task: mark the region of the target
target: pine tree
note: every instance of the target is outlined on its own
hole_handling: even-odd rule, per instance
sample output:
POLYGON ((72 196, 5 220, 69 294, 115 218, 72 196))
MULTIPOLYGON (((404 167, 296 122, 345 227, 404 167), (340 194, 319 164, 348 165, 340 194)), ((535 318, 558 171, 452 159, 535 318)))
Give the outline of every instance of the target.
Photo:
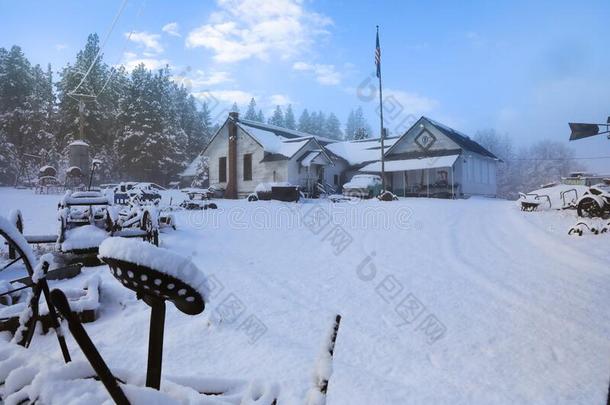
POLYGON ((118 109, 113 92, 101 92, 111 73, 107 65, 103 61, 102 55, 94 62, 100 50, 98 34, 90 34, 84 49, 78 52, 75 64, 66 66, 60 74, 61 78, 57 86, 59 94, 59 133, 57 138, 60 149, 70 141, 79 138, 79 98, 85 101, 84 116, 84 140, 90 144, 94 151, 98 151, 102 146, 111 143, 109 138, 114 125, 115 113, 118 109), (89 69, 91 69, 85 80, 80 84, 84 76, 89 69), (73 93, 85 95, 81 97, 72 95, 73 93))
POLYGON ((212 127, 211 114, 207 102, 203 102, 201 110, 199 114, 200 114, 200 119, 203 127, 204 133, 204 144, 208 143, 215 132, 213 126, 212 127))
POLYGON ((309 133, 311 133, 311 118, 309 113, 307 109, 304 109, 300 116, 298 126, 298 130, 302 132, 309 133))
POLYGON ((14 184, 15 179, 18 169, 18 157, 14 145, 9 142, 4 132, 0 129, 0 185, 10 185, 14 184))
POLYGON ((3 79, 0 83, 0 131, 4 132, 7 141, 15 147, 18 156, 30 151, 35 142, 31 137, 31 132, 29 120, 31 111, 31 97, 34 87, 31 65, 23 53, 20 47, 14 45, 9 52, 3 52, 3 79))
POLYGON ((310 128, 309 133, 322 136, 325 128, 326 119, 324 113, 321 111, 317 112, 312 112, 310 119, 310 128))
POLYGON ((289 104, 284 115, 284 127, 288 129, 295 130, 296 128, 296 123, 294 115, 291 104, 289 104))
POLYGON ((256 103, 254 98, 251 98, 248 108, 245 114, 244 118, 248 120, 256 121, 257 117, 256 107, 256 103))
POLYGON ((339 120, 334 113, 330 113, 326 121, 323 136, 330 137, 328 138, 340 140, 343 138, 343 134, 341 130, 341 125, 339 120))
POLYGON ((357 126, 357 130, 355 135, 355 139, 363 139, 370 138, 372 133, 371 128, 366 119, 363 112, 362 107, 358 107, 356 110, 354 115, 357 126))
POLYGON ((32 70, 33 87, 32 92, 27 98, 27 102, 29 110, 29 117, 27 129, 24 126, 22 135, 30 142, 32 146, 28 148, 30 152, 37 154, 43 149, 47 150, 51 147, 53 142, 52 123, 53 118, 54 95, 52 85, 52 71, 49 66, 45 73, 38 64, 32 70))
POLYGON ((355 116, 353 108, 350 112, 346 121, 344 136, 345 140, 353 140, 356 132, 357 126, 355 120, 355 116))
POLYGON ((284 116, 281 107, 277 105, 272 116, 268 121, 269 124, 275 125, 279 127, 284 127, 284 116))
POLYGON ((345 139, 349 140, 370 138, 372 132, 370 126, 365 119, 363 111, 361 107, 359 107, 355 110, 351 110, 346 123, 345 135, 345 139))
POLYGON ((154 100, 154 81, 152 73, 141 64, 132 71, 130 85, 127 96, 125 109, 121 118, 124 125, 122 132, 116 137, 115 148, 120 167, 124 173, 136 179, 144 179, 150 175, 161 158, 160 153, 163 147, 160 134, 162 115, 159 103, 154 100))
POLYGON ((230 110, 231 112, 235 112, 239 113, 239 111, 240 111, 238 106, 236 102, 234 102, 230 110))
POLYGON ((257 121, 262 123, 266 121, 265 120, 263 112, 261 109, 259 109, 256 120, 257 121))

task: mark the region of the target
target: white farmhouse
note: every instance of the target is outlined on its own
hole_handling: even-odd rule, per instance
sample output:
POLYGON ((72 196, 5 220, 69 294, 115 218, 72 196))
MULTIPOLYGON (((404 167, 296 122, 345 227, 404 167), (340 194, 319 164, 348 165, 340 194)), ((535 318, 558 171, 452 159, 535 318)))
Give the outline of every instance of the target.
POLYGON ((225 188, 225 198, 237 198, 246 196, 253 192, 259 183, 272 183, 285 182, 300 186, 304 190, 313 190, 317 183, 325 183, 333 179, 334 162, 338 158, 330 156, 324 146, 332 141, 324 138, 258 122, 241 119, 234 111, 216 133, 201 155, 208 157, 209 171, 209 181, 211 185, 217 184, 225 188))
MULTIPOLYGON (((205 156, 208 160, 210 185, 219 185, 225 189, 225 198, 239 198, 251 194, 260 183, 276 183, 283 182, 298 186, 308 194, 324 189, 328 192, 341 192, 341 186, 357 173, 381 173, 381 150, 379 138, 354 141, 339 141, 240 118, 237 113, 230 113, 227 119, 198 158, 205 156)), ((498 160, 493 154, 465 135, 423 116, 403 136, 384 139, 384 156, 387 188, 400 196, 423 196, 453 198, 463 198, 475 195, 496 196, 496 168, 498 160)))
MULTIPOLYGON (((416 123, 399 138, 391 140, 391 145, 384 154, 386 179, 389 189, 399 196, 423 196, 453 198, 467 197, 476 195, 495 197, 497 192, 496 175, 498 159, 495 155, 467 136, 451 128, 425 117, 421 117, 416 123)), ((381 173, 381 162, 377 161, 366 165, 359 169, 362 172, 381 173)))

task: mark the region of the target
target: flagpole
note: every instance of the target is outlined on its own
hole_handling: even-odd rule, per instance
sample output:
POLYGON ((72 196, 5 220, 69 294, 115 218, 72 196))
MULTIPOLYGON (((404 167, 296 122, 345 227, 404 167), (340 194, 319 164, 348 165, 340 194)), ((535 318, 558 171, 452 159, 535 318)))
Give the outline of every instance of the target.
POLYGON ((380 117, 380 126, 381 156, 381 167, 382 189, 385 193, 386 190, 385 172, 384 149, 384 130, 383 109, 382 99, 383 101, 382 91, 381 62, 381 56, 379 44, 379 27, 377 24, 377 47, 378 57, 377 76, 379 80, 379 95, 380 117))

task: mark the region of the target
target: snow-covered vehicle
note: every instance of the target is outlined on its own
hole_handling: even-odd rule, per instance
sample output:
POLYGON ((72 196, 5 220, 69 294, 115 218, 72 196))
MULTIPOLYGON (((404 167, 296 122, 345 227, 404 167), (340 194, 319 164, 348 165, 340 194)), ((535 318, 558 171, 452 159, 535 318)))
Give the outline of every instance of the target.
POLYGON ((161 200, 162 197, 160 193, 164 188, 154 183, 125 182, 121 182, 118 186, 114 188, 114 202, 117 204, 127 205, 131 198, 137 198, 141 201, 152 201, 161 200))
POLYGON ((111 201, 100 192, 90 191, 73 193, 67 192, 60 203, 59 210, 60 231, 56 241, 61 252, 89 256, 95 256, 99 246, 108 236, 134 237, 141 238, 157 245, 159 224, 156 207, 152 206, 143 207, 137 206, 132 206, 122 209, 112 205, 111 201))
POLYGON ((224 197, 225 189, 222 185, 218 184, 213 184, 208 187, 208 189, 212 194, 213 197, 218 198, 222 198, 224 197))
POLYGON ((343 186, 343 194, 350 197, 371 198, 379 195, 382 190, 382 181, 380 176, 368 174, 354 175, 351 180, 343 186))
POLYGON ((606 183, 601 183, 591 187, 578 199, 577 206, 577 212, 579 217, 602 218, 608 218, 610 215, 610 184, 606 183))

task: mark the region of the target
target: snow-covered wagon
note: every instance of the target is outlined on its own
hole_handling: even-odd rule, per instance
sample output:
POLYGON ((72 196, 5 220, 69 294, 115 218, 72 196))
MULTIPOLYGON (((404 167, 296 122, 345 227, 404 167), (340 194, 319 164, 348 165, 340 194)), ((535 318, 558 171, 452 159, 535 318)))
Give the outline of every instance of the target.
MULTIPOLYGON (((0 330, 14 333, 13 341, 25 347, 31 345, 37 321, 41 325, 43 333, 59 328, 58 318, 53 306, 50 302, 50 286, 62 286, 69 298, 76 316, 83 322, 93 322, 97 317, 97 310, 99 306, 99 277, 81 274, 81 265, 65 263, 60 255, 48 253, 37 259, 21 231, 8 220, 0 217, 0 259, 0 330), (40 302, 43 297, 45 302, 40 302)), ((63 336, 59 333, 58 338, 65 358, 69 359, 63 336)))
POLYGON ((96 255, 99 246, 107 237, 114 236, 141 238, 158 246, 158 239, 159 225, 157 212, 154 206, 121 208, 113 206, 109 198, 100 192, 92 191, 83 192, 66 193, 60 204, 59 210, 60 232, 57 241, 61 252, 82 255, 96 255))
POLYGON ((536 190, 531 191, 527 193, 519 193, 519 203, 522 211, 558 210, 571 209, 577 209, 579 198, 587 192, 588 187, 579 185, 573 185, 550 183, 536 190))

